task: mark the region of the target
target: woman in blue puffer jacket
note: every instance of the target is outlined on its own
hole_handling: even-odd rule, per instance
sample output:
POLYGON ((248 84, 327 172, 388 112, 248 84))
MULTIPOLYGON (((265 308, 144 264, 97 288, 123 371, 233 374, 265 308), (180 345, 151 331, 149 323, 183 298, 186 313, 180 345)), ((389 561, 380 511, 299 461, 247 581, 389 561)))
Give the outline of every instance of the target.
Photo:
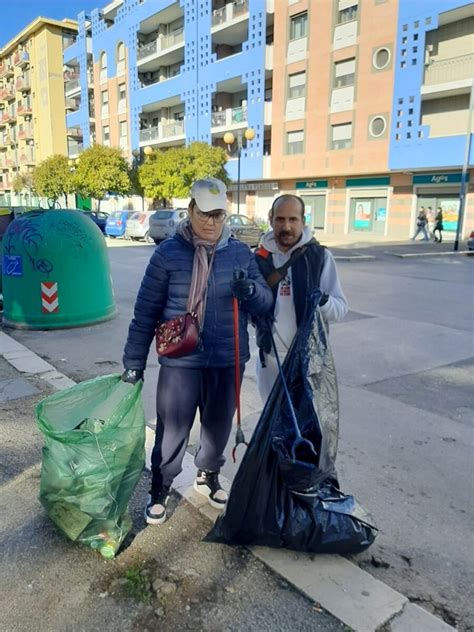
POLYGON ((190 302, 196 307, 201 333, 201 346, 190 355, 178 358, 160 357, 160 370, 157 389, 157 422, 155 444, 152 456, 152 485, 145 512, 147 524, 162 524, 166 519, 166 506, 172 481, 179 474, 196 410, 200 411, 201 428, 200 445, 195 457, 197 472, 194 488, 207 497, 210 504, 219 509, 224 508, 228 497, 219 482, 219 471, 225 461, 223 453, 229 437, 236 407, 234 377, 235 361, 233 321, 233 296, 239 299, 240 368, 242 377, 245 363, 250 359, 247 330, 248 314, 259 315, 272 309, 273 297, 248 246, 233 238, 225 224, 227 201, 225 185, 217 179, 210 178, 193 183, 188 211, 190 217, 179 225, 176 235, 158 246, 151 258, 139 291, 124 353, 124 381, 135 382, 143 378, 148 352, 158 324, 190 311, 190 302), (234 270, 243 271, 239 279, 234 281, 234 270))

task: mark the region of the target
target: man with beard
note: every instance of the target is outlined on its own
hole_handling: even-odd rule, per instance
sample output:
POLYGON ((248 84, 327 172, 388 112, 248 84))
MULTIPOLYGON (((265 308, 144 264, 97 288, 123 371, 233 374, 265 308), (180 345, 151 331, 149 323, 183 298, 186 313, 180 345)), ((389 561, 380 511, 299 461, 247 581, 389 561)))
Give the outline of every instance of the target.
POLYGON ((278 369, 269 334, 270 327, 273 334, 280 359, 283 362, 299 326, 302 322, 312 294, 317 288, 323 293, 318 306, 326 322, 342 320, 348 311, 347 302, 340 285, 334 258, 330 251, 315 240, 309 227, 305 225, 305 209, 303 200, 296 195, 284 194, 275 199, 270 210, 269 217, 272 229, 265 234, 258 249, 255 254, 260 270, 273 291, 274 303, 270 317, 261 317, 256 319, 257 331, 257 341, 260 351, 260 362, 257 362, 257 384, 263 403, 267 400, 278 374, 278 369))

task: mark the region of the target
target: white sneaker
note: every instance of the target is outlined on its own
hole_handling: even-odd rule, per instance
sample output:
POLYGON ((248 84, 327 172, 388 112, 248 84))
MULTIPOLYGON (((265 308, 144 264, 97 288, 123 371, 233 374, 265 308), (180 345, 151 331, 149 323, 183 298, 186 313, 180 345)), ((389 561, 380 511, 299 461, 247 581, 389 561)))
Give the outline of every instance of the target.
POLYGON ((228 495, 221 486, 219 480, 219 472, 214 472, 202 470, 198 470, 196 480, 195 478, 194 487, 195 491, 207 497, 210 505, 217 509, 222 510, 224 509, 228 499, 228 495))
POLYGON ((171 488, 164 486, 160 493, 156 497, 152 498, 151 494, 149 494, 147 504, 145 510, 145 519, 147 524, 156 525, 164 523, 167 517, 166 508, 170 497, 169 493, 171 488))

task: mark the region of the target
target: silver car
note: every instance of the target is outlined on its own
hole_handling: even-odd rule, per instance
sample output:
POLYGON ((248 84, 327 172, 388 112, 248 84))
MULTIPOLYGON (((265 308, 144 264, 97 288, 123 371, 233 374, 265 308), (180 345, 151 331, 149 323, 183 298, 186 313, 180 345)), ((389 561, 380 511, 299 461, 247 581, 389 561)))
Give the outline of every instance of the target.
POLYGON ((155 241, 156 244, 169 237, 171 237, 175 234, 177 225, 188 216, 187 209, 183 208, 174 209, 172 208, 162 208, 155 211, 150 217, 149 230, 150 239, 155 241))
POLYGON ((142 239, 148 243, 153 243, 153 238, 149 235, 150 221, 150 217, 153 215, 154 211, 144 211, 142 212, 136 212, 132 214, 127 221, 126 228, 125 237, 134 240, 138 240, 142 239))

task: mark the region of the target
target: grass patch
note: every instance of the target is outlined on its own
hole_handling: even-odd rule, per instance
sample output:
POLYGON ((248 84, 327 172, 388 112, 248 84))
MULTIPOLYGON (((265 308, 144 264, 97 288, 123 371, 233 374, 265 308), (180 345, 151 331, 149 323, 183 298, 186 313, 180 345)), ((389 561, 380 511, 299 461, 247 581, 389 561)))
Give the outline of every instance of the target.
POLYGON ((136 567, 128 569, 125 573, 125 577, 127 581, 125 588, 128 596, 137 601, 142 602, 149 603, 152 595, 150 588, 150 583, 148 578, 140 574, 140 568, 136 567))

